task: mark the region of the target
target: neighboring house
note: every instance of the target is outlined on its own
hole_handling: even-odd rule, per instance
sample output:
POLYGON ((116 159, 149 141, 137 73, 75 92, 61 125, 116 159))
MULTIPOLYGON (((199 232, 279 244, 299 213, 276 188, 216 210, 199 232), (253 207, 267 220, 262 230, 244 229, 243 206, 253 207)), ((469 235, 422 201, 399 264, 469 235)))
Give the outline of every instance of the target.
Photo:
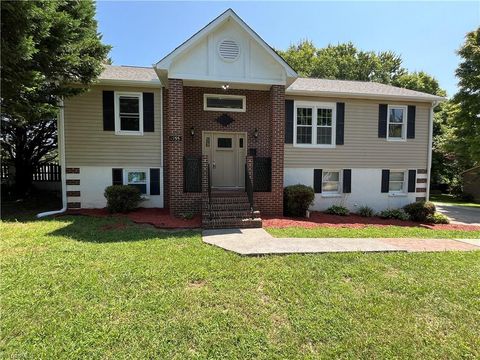
POLYGON ((475 201, 480 202, 480 166, 476 166, 461 173, 463 182, 463 193, 473 196, 475 201))
MULTIPOLYGON (((354 211, 358 206, 367 205, 379 210, 398 207, 428 196, 433 109, 443 98, 427 94, 377 83, 300 78, 284 60, 233 12, 230 8, 150 68, 107 65, 98 82, 85 94, 66 100, 61 116, 64 121, 64 147, 68 204, 70 208, 96 208, 105 206, 104 188, 112 184, 131 184, 140 188, 147 200, 141 204, 146 207, 168 207, 173 215, 204 211, 204 217, 210 219, 224 216, 211 211, 205 216, 209 201, 217 203, 215 210, 240 213, 246 190, 250 194, 250 179, 255 192, 251 200, 262 214, 282 215, 284 186, 300 183, 314 187, 316 195, 313 209, 323 210, 334 204, 341 204, 354 211), (210 197, 209 187, 218 190, 210 197)), ((225 220, 217 220, 217 226, 236 225, 225 220)))

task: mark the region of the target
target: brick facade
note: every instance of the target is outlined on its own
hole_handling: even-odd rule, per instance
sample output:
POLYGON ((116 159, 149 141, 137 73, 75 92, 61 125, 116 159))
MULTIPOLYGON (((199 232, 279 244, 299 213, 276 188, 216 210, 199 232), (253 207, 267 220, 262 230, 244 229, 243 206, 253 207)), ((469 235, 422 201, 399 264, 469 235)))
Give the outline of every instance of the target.
POLYGON ((263 214, 274 214, 281 215, 283 211, 283 178, 285 90, 284 86, 272 86, 270 90, 228 90, 227 95, 244 95, 246 99, 246 112, 229 112, 228 114, 234 121, 225 127, 215 120, 226 112, 208 111, 203 110, 203 94, 226 94, 222 89, 183 86, 182 80, 176 79, 169 79, 169 89, 165 91, 164 97, 165 101, 164 111, 167 121, 164 129, 165 157, 165 185, 164 190, 166 203, 173 215, 177 216, 185 212, 199 212, 201 209, 202 193, 183 193, 183 156, 202 156, 202 131, 247 132, 247 149, 256 149, 257 156, 272 157, 272 191, 267 193, 255 193, 255 200, 256 206, 263 214), (182 135, 182 141, 172 141, 171 136, 182 135), (195 132, 193 137, 189 131, 193 127, 195 132), (253 136, 256 128, 258 132, 258 137, 253 136))

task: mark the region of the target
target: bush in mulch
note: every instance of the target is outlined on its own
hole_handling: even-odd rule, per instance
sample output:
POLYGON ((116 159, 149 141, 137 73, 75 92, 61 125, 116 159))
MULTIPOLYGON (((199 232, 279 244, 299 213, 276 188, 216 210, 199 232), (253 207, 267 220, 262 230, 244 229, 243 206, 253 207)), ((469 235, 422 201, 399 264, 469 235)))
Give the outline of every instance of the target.
POLYGON ((384 210, 379 213, 379 217, 383 219, 396 219, 404 221, 410 220, 409 215, 402 209, 388 209, 384 210))
POLYGON ((142 199, 141 194, 139 189, 133 186, 125 185, 114 185, 108 186, 105 190, 104 195, 107 200, 107 209, 112 213, 126 213, 135 210, 138 206, 142 199))
POLYGON ((405 212, 409 215, 410 219, 414 221, 423 222, 427 221, 427 219, 435 214, 436 209, 435 205, 431 202, 422 201, 418 201, 407 205, 403 208, 405 212))
POLYGON ((293 216, 304 217, 308 208, 312 205, 315 195, 313 188, 305 185, 300 184, 296 185, 288 186, 284 188, 284 214, 287 216, 293 216))
POLYGON ((333 205, 326 210, 325 213, 329 214, 334 215, 346 216, 350 214, 350 213, 348 209, 342 206, 337 205, 333 205))

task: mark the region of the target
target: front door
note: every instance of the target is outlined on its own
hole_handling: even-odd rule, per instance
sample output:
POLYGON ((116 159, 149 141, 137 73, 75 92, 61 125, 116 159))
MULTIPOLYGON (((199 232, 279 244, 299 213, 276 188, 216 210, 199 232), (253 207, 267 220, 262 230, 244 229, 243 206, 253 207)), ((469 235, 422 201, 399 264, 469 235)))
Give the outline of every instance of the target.
POLYGON ((208 156, 210 164, 212 187, 217 188, 244 188, 244 172, 246 152, 246 133, 218 132, 203 132, 203 153, 208 156))

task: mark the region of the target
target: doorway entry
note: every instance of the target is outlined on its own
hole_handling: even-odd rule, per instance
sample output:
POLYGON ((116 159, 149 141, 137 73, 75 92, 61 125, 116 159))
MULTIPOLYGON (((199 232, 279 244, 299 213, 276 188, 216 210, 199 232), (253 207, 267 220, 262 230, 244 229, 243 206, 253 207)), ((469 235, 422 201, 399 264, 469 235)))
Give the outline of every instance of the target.
POLYGON ((202 134, 202 151, 203 155, 207 155, 209 160, 211 172, 211 183, 213 188, 226 189, 237 189, 244 188, 245 180, 245 167, 247 138, 247 134, 243 132, 210 132, 204 131, 202 134))

